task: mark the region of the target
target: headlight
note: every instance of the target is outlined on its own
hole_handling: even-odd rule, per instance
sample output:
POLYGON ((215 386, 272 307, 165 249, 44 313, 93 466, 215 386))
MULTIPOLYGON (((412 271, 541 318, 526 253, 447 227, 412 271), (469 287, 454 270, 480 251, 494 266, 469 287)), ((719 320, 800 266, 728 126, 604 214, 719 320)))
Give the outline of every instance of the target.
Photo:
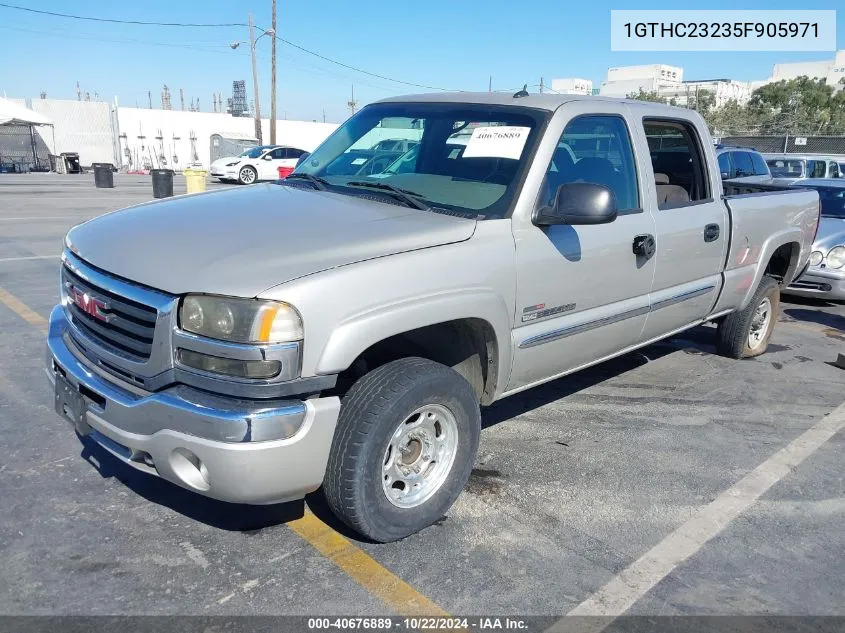
POLYGON ((253 344, 261 344, 291 342, 303 339, 303 325, 298 312, 290 305, 279 302, 262 300, 233 298, 205 295, 187 295, 181 302, 179 317, 180 326, 183 330, 206 337, 239 343, 253 344))
POLYGON ((810 256, 809 261, 810 266, 818 266, 823 261, 824 257, 823 253, 819 251, 813 251, 810 256))
POLYGON ((845 246, 837 246, 830 251, 827 256, 827 266, 834 269, 842 268, 845 263, 845 246))
POLYGON ((240 161, 234 161, 236 162, 227 163, 226 166, 229 167, 237 165, 240 161))

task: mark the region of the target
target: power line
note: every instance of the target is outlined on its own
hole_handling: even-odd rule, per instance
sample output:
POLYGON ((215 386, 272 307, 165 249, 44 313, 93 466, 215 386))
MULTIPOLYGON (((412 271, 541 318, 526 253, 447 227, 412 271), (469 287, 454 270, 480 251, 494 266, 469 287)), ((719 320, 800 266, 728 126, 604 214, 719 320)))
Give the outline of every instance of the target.
MULTIPOLYGON (((135 25, 177 27, 249 27, 243 23, 173 23, 130 20, 124 20, 75 15, 29 8, 0 2, 0 7, 56 17, 97 22, 135 25)), ((365 70, 328 57, 279 36, 275 35, 276 39, 296 49, 325 61, 362 74, 399 84, 431 90, 447 91, 448 89, 401 80, 365 70)))
POLYGON ((325 56, 321 54, 306 48, 279 36, 273 36, 280 41, 292 47, 323 60, 360 73, 392 82, 405 85, 432 90, 448 91, 449 89, 400 80, 364 70, 325 56))
POLYGON ((32 13, 78 20, 83 20, 97 22, 138 25, 176 27, 246 27, 247 25, 242 23, 173 23, 114 19, 74 15, 35 9, 14 5, 4 3, 0 3, 0 7, 18 10, 32 13))

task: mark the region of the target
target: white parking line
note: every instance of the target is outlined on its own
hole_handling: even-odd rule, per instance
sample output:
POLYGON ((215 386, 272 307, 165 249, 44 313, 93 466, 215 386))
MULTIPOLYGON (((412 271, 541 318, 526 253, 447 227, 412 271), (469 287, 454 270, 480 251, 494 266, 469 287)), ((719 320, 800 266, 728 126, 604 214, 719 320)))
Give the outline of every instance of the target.
MULTIPOLYGON (((711 539, 722 531, 734 519, 751 506, 772 487, 845 427, 845 402, 820 421, 772 456, 711 502, 702 508, 690 519, 584 601, 569 612, 567 616, 605 616, 593 619, 594 627, 587 627, 594 632, 604 629, 618 616, 624 613, 683 562, 695 554, 711 539)), ((569 630, 565 617, 551 627, 549 632, 569 630)))
POLYGON ((14 257, 0 258, 0 263, 5 262, 24 261, 29 260, 52 259, 60 258, 60 255, 41 255, 39 256, 28 256, 14 257))

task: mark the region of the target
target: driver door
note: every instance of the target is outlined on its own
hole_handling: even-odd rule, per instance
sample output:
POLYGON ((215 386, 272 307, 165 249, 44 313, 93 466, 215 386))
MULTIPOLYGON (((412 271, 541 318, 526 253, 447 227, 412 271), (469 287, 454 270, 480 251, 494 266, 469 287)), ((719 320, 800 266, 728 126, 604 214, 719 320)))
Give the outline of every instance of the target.
POLYGON ((654 259, 634 254, 632 246, 637 236, 655 234, 655 224, 641 174, 645 173, 643 159, 634 150, 633 123, 619 113, 619 106, 579 101, 560 109, 546 133, 560 139, 552 151, 551 161, 541 163, 545 172, 537 204, 548 205, 560 185, 571 182, 590 182, 606 186, 615 194, 620 214, 608 224, 536 227, 524 209, 512 219, 517 261, 517 300, 513 335, 514 359, 508 391, 517 390, 594 363, 638 343, 649 311, 649 294, 655 270, 654 259))

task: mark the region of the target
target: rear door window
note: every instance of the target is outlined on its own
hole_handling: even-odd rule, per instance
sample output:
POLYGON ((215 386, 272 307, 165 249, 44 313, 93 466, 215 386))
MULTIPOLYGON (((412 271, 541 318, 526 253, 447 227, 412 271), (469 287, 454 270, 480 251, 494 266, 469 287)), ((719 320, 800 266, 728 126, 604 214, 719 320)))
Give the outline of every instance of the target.
POLYGON ((826 176, 827 164, 825 160, 811 160, 807 162, 807 178, 823 178, 826 176))
POLYGON ((829 177, 832 178, 839 178, 840 176, 840 172, 837 163, 833 162, 830 163, 829 172, 830 170, 829 177))
POLYGON ((758 153, 754 152, 749 152, 752 162, 754 175, 761 176, 769 176, 769 171, 765 161, 762 156, 758 153))
POLYGON ((735 177, 740 178, 754 175, 754 168, 751 156, 751 154, 747 152, 733 152, 733 159, 735 167, 735 177))
POLYGON ((710 189, 707 168, 700 140, 691 122, 676 120, 661 120, 648 118, 643 121, 643 128, 651 149, 650 154, 654 175, 659 208, 675 208, 687 206, 696 202, 710 199, 710 189))

